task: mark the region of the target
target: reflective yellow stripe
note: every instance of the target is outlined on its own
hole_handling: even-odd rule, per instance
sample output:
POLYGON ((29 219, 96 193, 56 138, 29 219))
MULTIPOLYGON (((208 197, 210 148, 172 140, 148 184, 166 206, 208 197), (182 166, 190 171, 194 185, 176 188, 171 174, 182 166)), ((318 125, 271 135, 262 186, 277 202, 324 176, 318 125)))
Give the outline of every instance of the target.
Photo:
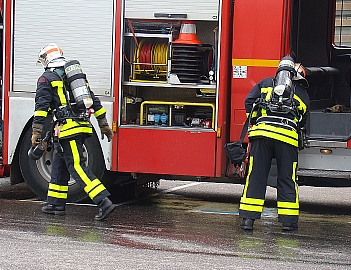
POLYGON ((278 67, 280 60, 262 59, 232 59, 232 65, 235 66, 246 66, 265 67, 274 67, 274 68, 278 67))
POLYGON ((61 130, 65 130, 70 129, 74 127, 91 127, 90 122, 86 121, 82 121, 78 122, 71 119, 67 119, 65 124, 63 125, 61 130))
MULTIPOLYGON (((98 179, 96 179, 93 181, 91 181, 82 168, 80 164, 80 158, 77 146, 75 141, 73 139, 71 142, 70 140, 70 145, 72 152, 74 163, 74 167, 77 173, 87 187, 95 187, 88 195, 92 199, 98 194, 102 191, 106 189, 105 188, 98 179), (97 184, 99 183, 102 185, 100 185, 96 187, 96 184, 97 184)), ((91 188, 86 189, 91 190, 91 188)))
POLYGON ((90 193, 89 192, 89 197, 92 198, 93 198, 100 193, 106 189, 102 184, 100 185, 96 188, 90 193))
POLYGON ((242 204, 241 203, 239 209, 242 210, 254 212, 259 212, 260 214, 263 210, 263 206, 257 206, 242 204))
POLYGON ((77 127, 79 128, 74 128, 70 130, 62 131, 60 132, 59 137, 59 138, 63 138, 69 136, 81 133, 92 134, 92 128, 90 127, 79 127, 81 128, 77 127))
POLYGON ((277 207, 279 208, 283 208, 298 209, 299 207, 299 203, 295 202, 282 202, 278 201, 277 203, 277 207))
POLYGON ((37 116, 46 117, 48 113, 47 111, 35 111, 34 114, 35 118, 37 116))
POLYGON ((286 209, 279 209, 278 207, 278 215, 285 215, 294 216, 298 216, 299 214, 299 210, 297 209, 298 210, 286 209))
POLYGON ((67 199, 67 193, 54 192, 54 191, 49 190, 47 196, 53 197, 54 198, 63 199, 67 199))
POLYGON ((261 136, 278 140, 292 145, 296 147, 298 147, 298 135, 295 131, 291 131, 286 129, 272 126, 265 123, 260 123, 257 125, 252 127, 249 131, 249 137, 252 137, 261 136))
POLYGON ((242 210, 261 213, 263 210, 264 200, 262 199, 250 198, 246 197, 249 183, 250 175, 251 174, 254 160, 253 161, 253 156, 250 156, 248 172, 246 179, 245 188, 244 186, 243 194, 240 201, 240 205, 239 209, 242 210))
POLYGON ((290 130, 286 128, 278 127, 268 123, 262 122, 259 123, 251 128, 250 131, 261 130, 269 131, 270 132, 280 134, 297 140, 298 139, 298 135, 296 131, 294 130, 290 130))
POLYGON ((91 182, 89 178, 86 174, 82 168, 80 164, 80 158, 77 146, 75 141, 73 140, 70 141, 70 145, 72 152, 72 154, 74 162, 74 168, 79 176, 85 184, 87 186, 88 186, 92 183, 91 182))
POLYGON ((101 115, 105 113, 106 113, 106 111, 104 107, 102 107, 102 108, 95 112, 94 111, 94 115, 96 118, 101 115))
POLYGON ((68 191, 68 186, 63 186, 55 184, 49 183, 49 189, 59 191, 68 191))
POLYGON ((294 162, 293 165, 292 179, 293 179, 295 186, 296 201, 297 205, 299 203, 298 188, 298 184, 296 182, 296 174, 297 166, 297 162, 294 162))
POLYGON ((242 203, 254 205, 262 205, 263 207, 264 203, 264 200, 262 199, 250 198, 246 198, 242 197, 240 202, 242 203))
POLYGON ((299 106, 297 107, 299 111, 303 111, 303 114, 306 113, 307 107, 305 103, 295 94, 294 95, 294 99, 298 101, 299 102, 299 106))
POLYGON ((245 187, 244 188, 242 197, 246 198, 246 195, 249 182, 249 178, 252 170, 253 162, 253 156, 250 156, 249 159, 249 164, 248 173, 246 179, 245 187))
POLYGON ((61 138, 69 136, 80 133, 83 133, 92 134, 92 128, 90 122, 86 121, 79 122, 74 121, 71 119, 67 119, 65 124, 62 127, 59 134, 59 138, 61 138))
POLYGON ((266 93, 266 95, 265 100, 268 101, 270 99, 273 88, 271 87, 267 87, 265 88, 261 88, 261 93, 266 93))
POLYGON ((66 105, 67 103, 66 97, 64 91, 63 86, 63 82, 61 81, 52 81, 51 84, 53 87, 57 87, 57 93, 59 97, 60 101, 62 105, 66 105))
POLYGON ((94 179, 94 180, 90 182, 91 183, 84 188, 84 189, 86 193, 88 193, 93 189, 102 183, 97 179, 94 179))

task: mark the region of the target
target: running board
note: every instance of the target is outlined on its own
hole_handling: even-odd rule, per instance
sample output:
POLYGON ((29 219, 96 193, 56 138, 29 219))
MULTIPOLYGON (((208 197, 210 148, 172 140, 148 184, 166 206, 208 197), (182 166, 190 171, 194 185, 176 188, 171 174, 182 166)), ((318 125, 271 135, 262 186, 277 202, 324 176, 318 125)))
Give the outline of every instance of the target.
POLYGON ((317 177, 326 178, 334 178, 351 179, 351 171, 336 171, 326 170, 308 169, 298 169, 297 174, 299 176, 317 177))

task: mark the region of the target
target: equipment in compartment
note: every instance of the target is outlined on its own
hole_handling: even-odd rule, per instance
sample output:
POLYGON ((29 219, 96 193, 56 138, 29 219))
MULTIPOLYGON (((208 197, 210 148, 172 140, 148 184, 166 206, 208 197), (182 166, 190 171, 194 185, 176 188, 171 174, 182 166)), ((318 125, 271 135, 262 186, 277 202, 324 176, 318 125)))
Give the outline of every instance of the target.
POLYGON ((133 33, 159 34, 169 34, 177 32, 180 27, 180 21, 176 21, 154 20, 126 20, 126 32, 133 33))
POLYGON ((203 83, 210 84, 211 82, 210 77, 212 61, 213 53, 212 47, 209 45, 197 45, 177 44, 173 44, 172 46, 171 69, 171 73, 177 76, 180 83, 203 83))
POLYGON ((181 27, 179 35, 177 40, 174 41, 173 44, 187 44, 191 45, 200 44, 203 43, 197 39, 196 30, 196 26, 194 22, 192 21, 183 21, 181 27))
POLYGON ((139 43, 134 52, 133 71, 132 80, 143 80, 156 81, 160 80, 167 81, 168 61, 168 43, 160 41, 156 39, 142 39, 139 43))
POLYGON ((143 125, 170 126, 189 127, 214 128, 214 105, 211 103, 202 103, 180 102, 152 101, 145 101, 140 104, 140 124, 143 125))
POLYGON ((169 107, 168 105, 152 104, 151 105, 147 105, 146 110, 147 115, 146 118, 145 124, 148 125, 154 125, 158 126, 159 125, 164 126, 168 125, 168 121, 169 107))
POLYGON ((201 52, 197 45, 173 44, 172 47, 172 58, 171 73, 175 74, 178 78, 181 83, 197 83, 200 81, 201 73, 201 65, 202 59, 201 52))

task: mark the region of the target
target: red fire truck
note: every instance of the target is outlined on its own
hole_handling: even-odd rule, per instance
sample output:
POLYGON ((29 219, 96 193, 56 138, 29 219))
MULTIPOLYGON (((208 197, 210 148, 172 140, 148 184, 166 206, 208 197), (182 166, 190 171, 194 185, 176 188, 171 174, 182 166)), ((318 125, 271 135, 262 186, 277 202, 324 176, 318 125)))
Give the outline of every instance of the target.
MULTIPOLYGON (((70 1, 46 0, 4 0, 2 4, 2 120, 2 174, 10 176, 12 183, 25 182, 40 198, 45 198, 50 177, 52 152, 47 152, 37 161, 28 159, 36 82, 43 70, 35 65, 39 49, 52 42, 63 48, 66 58, 79 60, 93 90, 100 98, 107 111, 107 117, 115 133, 112 143, 101 140, 96 120, 91 119, 96 132, 85 144, 86 163, 106 185, 133 183, 139 185, 154 182, 161 178, 241 183, 244 178, 228 173, 228 163, 224 150, 224 143, 238 140, 245 119, 244 98, 253 86, 262 78, 274 75, 280 59, 288 54, 306 67, 311 103, 311 110, 307 130, 308 147, 299 152, 299 184, 330 185, 351 185, 351 122, 350 105, 351 37, 349 17, 351 12, 351 1, 347 0, 200 0, 170 0, 160 1, 128 0, 70 1)), ((69 201, 79 201, 85 198, 85 194, 72 179, 69 191, 69 201)))

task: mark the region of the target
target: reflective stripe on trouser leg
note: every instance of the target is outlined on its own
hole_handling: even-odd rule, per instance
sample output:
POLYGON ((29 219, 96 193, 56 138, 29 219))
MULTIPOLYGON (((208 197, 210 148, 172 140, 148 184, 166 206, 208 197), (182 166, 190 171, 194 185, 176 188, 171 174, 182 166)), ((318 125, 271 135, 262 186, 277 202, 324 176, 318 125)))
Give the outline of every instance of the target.
POLYGON ((272 154, 271 145, 269 140, 261 139, 253 139, 251 142, 251 148, 250 153, 248 174, 246 179, 246 183, 243 192, 240 202, 239 213, 240 217, 244 218, 259 219, 263 210, 266 189, 267 179, 271 164, 272 154))
POLYGON ((287 144, 281 143, 277 143, 277 149, 281 149, 278 151, 276 151, 278 171, 277 188, 277 197, 278 219, 279 222, 290 222, 294 223, 298 222, 299 210, 298 187, 296 180, 297 161, 298 157, 298 152, 297 148, 287 144))
POLYGON ((70 176, 66 166, 65 161, 62 154, 55 152, 52 163, 51 177, 50 182, 48 187, 47 200, 47 204, 60 205, 65 205, 66 203, 68 192, 68 183, 70 176))
POLYGON ((61 144, 64 150, 66 164, 69 172, 73 178, 78 184, 84 188, 84 190, 93 201, 94 203, 98 204, 101 200, 110 195, 103 184, 96 177, 85 164, 85 159, 83 155, 83 145, 85 137, 81 136, 77 136, 73 139, 62 139, 61 144))

